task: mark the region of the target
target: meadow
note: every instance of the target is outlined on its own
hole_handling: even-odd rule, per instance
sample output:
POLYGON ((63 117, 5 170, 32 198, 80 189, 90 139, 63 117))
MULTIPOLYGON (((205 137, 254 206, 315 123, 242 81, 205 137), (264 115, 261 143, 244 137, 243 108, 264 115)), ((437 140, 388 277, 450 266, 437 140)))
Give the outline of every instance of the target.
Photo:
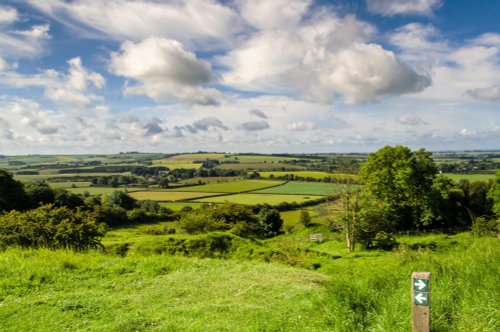
POLYGON ((187 187, 175 189, 175 191, 190 191, 205 192, 228 193, 235 193, 252 191, 256 190, 280 185, 284 183, 283 181, 259 180, 244 180, 240 181, 218 183, 212 183, 204 185, 187 187))
POLYGON ((465 180, 472 181, 483 181, 494 180, 495 178, 495 174, 458 174, 446 173, 442 175, 444 175, 449 178, 455 181, 465 180))
POLYGON ((345 185, 333 183, 309 182, 303 182, 288 182, 283 185, 254 191, 254 193, 271 194, 289 194, 316 195, 331 196, 338 195, 344 189, 345 185))
POLYGON ((237 194, 221 196, 217 196, 200 199, 196 199, 195 202, 212 203, 220 203, 229 202, 239 204, 250 205, 265 204, 274 205, 278 205, 286 202, 299 204, 315 200, 324 198, 323 196, 305 195, 276 194, 257 194, 247 193, 245 194, 237 194))
POLYGON ((324 172, 312 171, 272 171, 270 172, 259 172, 259 175, 263 178, 278 177, 282 177, 288 175, 292 175, 297 177, 310 178, 318 180, 322 180, 323 178, 342 179, 351 179, 356 180, 358 176, 349 174, 341 174, 324 172))
MULTIPOLYGON (((319 244, 307 240, 307 234, 320 229, 311 229, 256 243, 231 236, 233 246, 226 254, 226 259, 198 258, 203 252, 195 250, 178 255, 170 255, 153 250, 166 239, 180 236, 149 236, 137 241, 124 257, 110 253, 9 249, 0 253, 0 331, 50 331, 57 330, 88 331, 356 331, 409 331, 411 324, 410 276, 412 271, 431 271, 431 331, 498 331, 500 327, 499 297, 500 287, 498 282, 500 253, 499 240, 495 238, 474 238, 469 234, 400 238, 402 245, 394 252, 364 252, 346 253, 342 243, 335 239, 319 244), (410 244, 434 243, 436 249, 411 249, 410 244)), ((203 236, 191 236, 199 241, 203 236)))
POLYGON ((198 192, 166 191, 137 191, 132 193, 131 191, 130 196, 138 200, 149 200, 161 202, 170 201, 178 201, 196 199, 204 197, 217 196, 222 194, 220 193, 198 192))

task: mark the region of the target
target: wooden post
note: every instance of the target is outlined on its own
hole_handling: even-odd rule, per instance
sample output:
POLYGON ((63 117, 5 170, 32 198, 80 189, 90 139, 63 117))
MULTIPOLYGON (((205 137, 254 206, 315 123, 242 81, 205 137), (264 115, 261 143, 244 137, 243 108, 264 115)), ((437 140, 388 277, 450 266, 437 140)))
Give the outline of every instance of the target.
POLYGON ((411 286, 412 302, 412 332, 430 332, 430 272, 413 272, 411 278, 412 288, 411 286))

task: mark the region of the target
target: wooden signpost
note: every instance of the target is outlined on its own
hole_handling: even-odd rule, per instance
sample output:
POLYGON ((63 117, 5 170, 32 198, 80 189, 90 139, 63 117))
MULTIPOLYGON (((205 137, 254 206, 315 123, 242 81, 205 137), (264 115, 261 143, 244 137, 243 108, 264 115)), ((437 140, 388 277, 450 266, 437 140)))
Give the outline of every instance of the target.
POLYGON ((430 272, 413 272, 411 277, 412 283, 411 291, 412 295, 412 332, 430 332, 430 272))

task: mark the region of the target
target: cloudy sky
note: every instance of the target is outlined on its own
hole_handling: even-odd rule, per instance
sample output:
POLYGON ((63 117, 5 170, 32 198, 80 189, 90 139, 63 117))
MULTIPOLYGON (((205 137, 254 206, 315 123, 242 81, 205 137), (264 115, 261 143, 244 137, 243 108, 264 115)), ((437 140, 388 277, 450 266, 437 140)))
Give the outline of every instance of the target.
POLYGON ((369 152, 386 145, 401 144, 431 150, 500 149, 500 1, 480 0, 166 0, 1 0, 0 5, 0 154, 57 153, 110 153, 130 151, 185 152, 193 151, 254 152, 369 152))

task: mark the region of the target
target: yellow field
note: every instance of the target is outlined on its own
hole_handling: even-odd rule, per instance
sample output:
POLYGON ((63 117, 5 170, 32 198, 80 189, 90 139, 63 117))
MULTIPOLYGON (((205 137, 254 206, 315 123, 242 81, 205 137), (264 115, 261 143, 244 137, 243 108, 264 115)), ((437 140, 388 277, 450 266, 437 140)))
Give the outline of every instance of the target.
POLYGON ((130 193, 130 196, 138 200, 166 201, 177 201, 186 200, 205 197, 220 195, 220 193, 195 192, 188 192, 166 191, 140 191, 136 192, 130 193))

